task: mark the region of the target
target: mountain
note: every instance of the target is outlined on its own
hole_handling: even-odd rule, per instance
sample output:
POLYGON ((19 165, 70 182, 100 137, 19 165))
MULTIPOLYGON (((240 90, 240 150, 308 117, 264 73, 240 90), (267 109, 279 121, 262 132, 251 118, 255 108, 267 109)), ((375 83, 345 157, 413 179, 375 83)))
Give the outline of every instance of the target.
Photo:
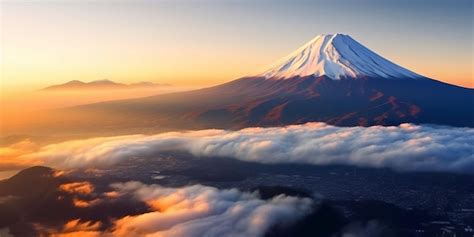
POLYGON ((59 178, 55 177, 55 173, 56 171, 48 167, 38 166, 28 168, 21 171, 17 174, 8 179, 0 180, 0 196, 6 196, 10 195, 19 196, 37 196, 42 194, 45 189, 51 190, 55 190, 59 184, 59 178), (34 180, 35 185, 31 185, 32 180, 34 180))
MULTIPOLYGON (((343 126, 396 125, 403 123, 424 123, 474 127, 474 90, 453 85, 427 78, 395 64, 371 51, 347 35, 336 34, 318 36, 264 72, 205 89, 140 98, 99 103, 65 109, 60 114, 75 114, 73 126, 80 127, 81 122, 86 127, 96 126, 94 130, 107 129, 130 129, 138 127, 148 131, 154 129, 240 128, 250 126, 276 126, 317 121, 343 126), (97 122, 105 120, 105 125, 97 122)), ((64 124, 69 119, 61 118, 60 122, 64 124)))
POLYGON ((66 83, 57 85, 53 85, 42 89, 44 91, 51 91, 74 90, 92 90, 113 89, 126 89, 149 88, 166 86, 170 86, 167 84, 158 84, 150 82, 143 82, 128 84, 117 83, 109 80, 99 80, 88 82, 84 82, 76 80, 70 81, 66 83))

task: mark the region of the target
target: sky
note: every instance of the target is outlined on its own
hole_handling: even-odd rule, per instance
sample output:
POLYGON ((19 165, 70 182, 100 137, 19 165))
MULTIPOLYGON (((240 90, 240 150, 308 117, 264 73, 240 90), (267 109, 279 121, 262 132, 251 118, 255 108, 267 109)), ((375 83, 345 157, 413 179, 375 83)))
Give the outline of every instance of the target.
POLYGON ((1 0, 1 86, 4 93, 14 91, 35 89, 72 80, 88 81, 106 79, 125 83, 148 81, 184 86, 204 87, 221 83, 260 72, 280 58, 295 50, 318 34, 327 33, 341 33, 348 34, 367 47, 390 60, 413 71, 431 78, 466 87, 474 87, 473 36, 473 2, 469 0, 400 0, 396 1, 380 0, 314 0, 254 0, 96 0, 92 1, 66 0, 1 0))

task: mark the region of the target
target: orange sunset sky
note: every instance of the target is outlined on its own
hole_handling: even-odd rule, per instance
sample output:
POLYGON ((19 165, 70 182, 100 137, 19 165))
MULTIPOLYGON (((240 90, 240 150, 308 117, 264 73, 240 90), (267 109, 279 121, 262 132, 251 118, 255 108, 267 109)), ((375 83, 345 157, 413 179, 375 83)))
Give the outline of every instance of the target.
POLYGON ((124 83, 147 81, 192 87, 202 87, 217 84, 259 72, 279 58, 294 50, 318 34, 341 32, 349 35, 377 53, 413 71, 431 78, 466 87, 474 87, 473 68, 473 34, 472 1, 443 1, 398 1, 396 6, 386 1, 361 1, 356 5, 346 0, 328 1, 252 1, 212 0, 190 1, 126 1, 105 0, 85 1, 72 0, 30 1, 1 1, 1 86, 3 98, 16 95, 21 91, 35 90, 50 85, 75 80, 88 81, 106 79, 124 83))

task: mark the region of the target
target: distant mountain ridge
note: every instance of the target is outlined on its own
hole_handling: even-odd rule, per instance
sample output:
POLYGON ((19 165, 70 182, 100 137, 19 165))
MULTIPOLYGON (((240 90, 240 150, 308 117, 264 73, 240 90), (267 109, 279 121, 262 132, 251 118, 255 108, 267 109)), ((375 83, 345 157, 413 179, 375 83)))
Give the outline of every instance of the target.
POLYGON ((141 89, 145 88, 164 87, 171 86, 168 84, 159 84, 151 82, 141 82, 129 84, 118 83, 110 80, 105 79, 103 80, 97 80, 89 82, 84 82, 77 80, 70 81, 63 84, 54 85, 41 89, 44 91, 50 91, 73 90, 91 90, 112 89, 141 89))

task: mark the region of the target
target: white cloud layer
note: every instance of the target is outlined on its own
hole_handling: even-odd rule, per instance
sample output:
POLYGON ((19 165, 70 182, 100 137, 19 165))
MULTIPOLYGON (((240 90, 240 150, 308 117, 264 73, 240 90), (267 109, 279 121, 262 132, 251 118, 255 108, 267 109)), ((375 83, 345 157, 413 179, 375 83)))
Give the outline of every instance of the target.
POLYGON ((416 170, 433 171, 474 172, 474 128, 467 128, 404 124, 397 126, 384 127, 380 126, 368 127, 338 127, 320 123, 308 123, 303 125, 295 125, 284 127, 262 128, 249 128, 236 131, 220 130, 206 130, 165 133, 151 136, 139 135, 104 137, 82 140, 70 141, 46 146, 33 153, 22 157, 42 161, 46 164, 61 168, 94 167, 108 166, 132 157, 148 155, 163 151, 184 151, 200 157, 228 157, 241 160, 265 163, 339 164, 373 167, 388 167, 400 170, 416 170))
POLYGON ((223 236, 244 237, 252 237, 263 236, 273 225, 289 225, 308 214, 312 211, 312 200, 308 198, 300 198, 280 195, 268 200, 263 200, 255 193, 244 193, 235 189, 221 190, 215 188, 198 185, 176 188, 167 188, 156 185, 146 185, 138 182, 117 183, 113 186, 119 194, 132 194, 135 198, 148 204, 151 208, 150 212, 134 216, 128 216, 116 221, 112 236, 129 236, 184 237, 196 236, 219 237, 223 236))

